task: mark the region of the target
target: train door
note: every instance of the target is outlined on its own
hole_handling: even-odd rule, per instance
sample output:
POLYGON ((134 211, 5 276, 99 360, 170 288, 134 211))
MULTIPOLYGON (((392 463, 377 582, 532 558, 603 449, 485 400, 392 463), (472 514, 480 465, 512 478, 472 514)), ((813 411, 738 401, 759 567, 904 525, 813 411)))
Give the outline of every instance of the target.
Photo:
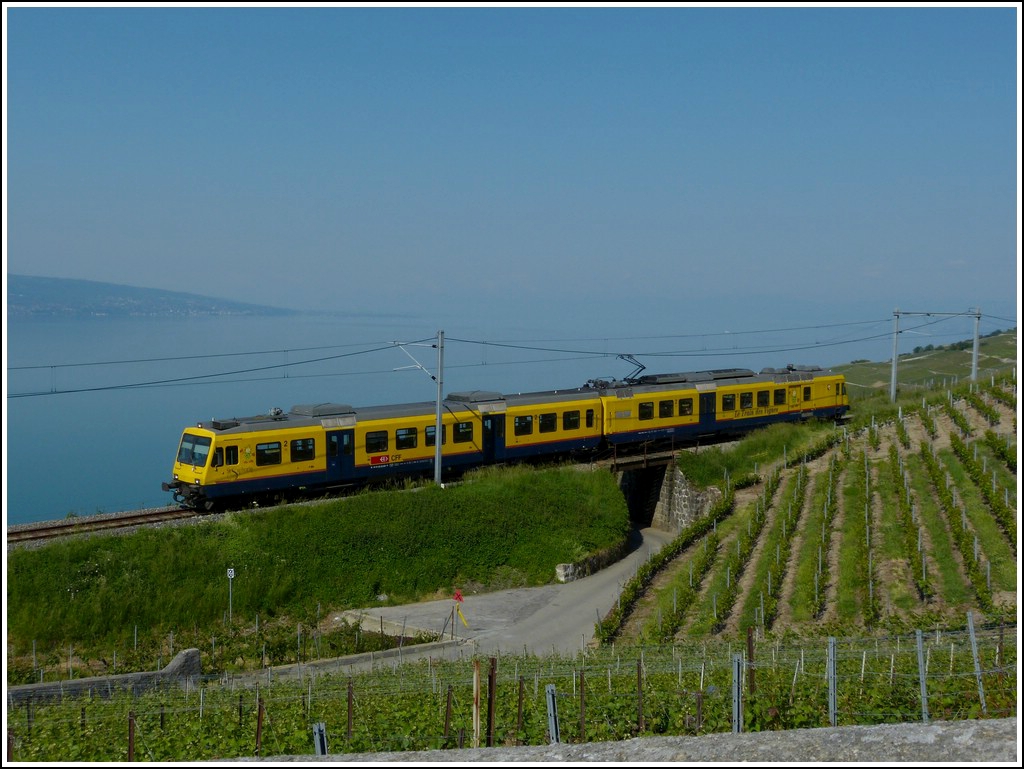
POLYGON ((484 414, 483 418, 482 457, 484 463, 501 462, 504 458, 504 441, 505 419, 504 414, 484 414))
POLYGON ((703 432, 714 432, 717 419, 716 392, 699 393, 699 424, 703 432))
POLYGON ((327 431, 327 479, 329 483, 345 482, 354 479, 354 429, 327 431))

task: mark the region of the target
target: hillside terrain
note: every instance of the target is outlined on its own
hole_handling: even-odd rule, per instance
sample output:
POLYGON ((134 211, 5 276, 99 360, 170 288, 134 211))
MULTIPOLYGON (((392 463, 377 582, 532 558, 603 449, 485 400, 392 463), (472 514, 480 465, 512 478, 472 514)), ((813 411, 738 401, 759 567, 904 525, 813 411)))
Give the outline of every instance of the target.
POLYGON ((7 315, 8 319, 159 318, 206 316, 260 316, 295 314, 293 310, 236 302, 188 293, 82 280, 53 278, 8 274, 6 278, 7 302, 7 315))
MULTIPOLYGON (((667 597, 687 580, 704 544, 700 539, 655 575, 616 637, 621 642, 682 641, 689 637, 737 639, 752 625, 781 637, 791 632, 803 636, 835 631, 864 632, 880 628, 902 629, 921 626, 961 627, 969 610, 980 621, 1012 621, 1017 609, 1016 531, 1002 531, 951 447, 961 430, 942 409, 934 415, 934 436, 916 413, 902 419, 903 432, 892 422, 856 434, 818 458, 779 469, 778 488, 784 490, 802 473, 809 489, 827 482, 834 468, 835 512, 827 523, 817 513, 822 499, 807 492, 797 511, 780 502, 781 490, 765 508, 767 469, 754 484, 736 490, 732 517, 718 526, 720 555, 699 584, 690 609, 678 618, 673 640, 664 633, 668 620, 667 597), (774 595, 778 610, 764 621, 757 613, 767 591, 762 564, 776 552, 768 533, 781 531, 781 518, 800 522, 792 533, 784 576, 774 595), (708 624, 705 615, 711 610, 713 585, 720 590, 726 555, 737 550, 747 534, 752 511, 760 505, 765 519, 742 571, 734 568, 735 596, 730 605, 720 596, 715 609, 719 621, 708 624), (900 545, 907 535, 900 511, 901 490, 892 487, 890 462, 901 456, 920 528, 914 530, 926 580, 915 579, 912 560, 900 545), (931 486, 919 458, 922 449, 935 454, 958 499, 957 518, 963 510, 966 538, 955 537, 958 521, 942 514, 938 490, 931 486), (820 570, 820 609, 810 608, 806 563, 816 558, 824 560, 820 570), (866 500, 860 488, 867 484, 872 489, 866 500), (865 570, 869 551, 873 569, 865 570), (967 553, 957 542, 967 542, 967 553)), ((998 436, 1003 441, 1015 440, 1016 416, 1008 406, 994 402, 999 417, 998 436)), ((975 437, 994 430, 980 413, 960 403, 975 437)), ((999 484, 1013 484, 1013 474, 1005 467, 999 471, 999 484)), ((1012 487, 1004 492, 1015 512, 1016 498, 1012 487)), ((985 460, 988 479, 995 472, 991 455, 985 460)))

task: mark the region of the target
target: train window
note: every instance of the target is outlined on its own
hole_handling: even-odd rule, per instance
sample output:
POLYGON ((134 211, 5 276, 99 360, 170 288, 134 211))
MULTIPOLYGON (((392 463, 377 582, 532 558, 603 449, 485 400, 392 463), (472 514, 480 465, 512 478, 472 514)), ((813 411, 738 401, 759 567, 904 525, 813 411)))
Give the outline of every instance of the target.
POLYGON ((416 448, 418 443, 418 432, 416 428, 397 428, 395 436, 396 449, 400 450, 416 448))
POLYGON ((841 390, 840 390, 842 395, 846 395, 846 387, 844 382, 842 385, 841 383, 841 390))
POLYGON ((773 403, 777 406, 782 406, 786 405, 786 394, 784 388, 774 389, 774 398, 773 403))
POLYGON ((736 398, 735 394, 727 394, 722 396, 722 411, 731 411, 735 410, 736 406, 736 398))
POLYGON ((766 390, 764 391, 759 391, 757 394, 757 403, 758 407, 768 407, 770 403, 770 393, 766 390))
POLYGON ((366 433, 366 453, 380 453, 388 451, 388 435, 387 431, 375 431, 366 433))
POLYGON ((590 428, 594 427, 595 421, 595 413, 593 409, 588 409, 586 412, 586 427, 590 428))
POLYGON ((811 400, 811 387, 806 385, 803 389, 803 400, 807 401, 811 400))
POLYGON ((643 402, 639 403, 638 416, 639 420, 649 420, 654 418, 654 406, 653 402, 643 402))
POLYGON ((472 442, 473 438, 473 422, 460 422, 455 424, 454 428, 453 439, 454 443, 472 442))
POLYGON ((257 444, 255 454, 255 462, 257 466, 263 466, 280 464, 282 460, 281 443, 278 442, 257 444))
POLYGON ((328 439, 328 455, 331 457, 336 457, 339 453, 339 442, 337 434, 329 434, 328 439))
POLYGON ((664 400, 659 402, 659 418, 672 418, 674 415, 674 401, 670 400, 664 400))
POLYGON ((753 392, 745 392, 740 394, 740 409, 749 409, 753 408, 753 392))
POLYGON ((563 430, 577 430, 580 426, 580 413, 577 409, 572 411, 567 411, 563 413, 563 430))
POLYGON ((205 466, 209 454, 211 443, 211 437, 200 436, 184 432, 179 449, 177 461, 184 464, 189 464, 195 466, 205 466))
POLYGON ((692 398, 679 399, 679 416, 685 416, 692 415, 693 411, 693 402, 692 398))
MULTIPOLYGON (((436 432, 436 425, 432 425, 425 428, 425 446, 430 447, 436 446, 436 442, 435 438, 436 432)), ((442 445, 445 445, 447 441, 446 435, 447 431, 447 425, 442 425, 442 445)))
POLYGON ((518 416, 514 418, 514 434, 518 436, 531 435, 533 431, 533 418, 531 414, 530 416, 518 416))
POLYGON ((305 439, 297 439, 292 441, 290 447, 290 461, 295 462, 312 461, 315 457, 315 441, 310 437, 305 439))
POLYGON ((225 465, 225 454, 227 457, 227 465, 238 465, 238 446, 228 446, 224 448, 219 447, 215 449, 213 458, 212 467, 221 467, 225 465))
POLYGON ((557 413, 546 413, 539 415, 538 423, 539 431, 541 433, 555 432, 557 429, 557 413))

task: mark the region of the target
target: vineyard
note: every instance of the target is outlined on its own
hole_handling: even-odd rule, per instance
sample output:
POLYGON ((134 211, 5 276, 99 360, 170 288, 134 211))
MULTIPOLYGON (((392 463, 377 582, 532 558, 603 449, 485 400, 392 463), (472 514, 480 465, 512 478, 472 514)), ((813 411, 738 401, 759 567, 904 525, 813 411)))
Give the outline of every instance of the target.
POLYGON ((249 681, 215 677, 136 696, 92 697, 55 703, 28 703, 7 709, 9 761, 154 761, 228 759, 247 756, 312 755, 318 734, 325 753, 353 753, 548 744, 553 730, 560 742, 611 741, 646 735, 695 735, 716 732, 777 730, 823 726, 1005 717, 1016 714, 1016 646, 1013 631, 992 629, 874 638, 836 638, 796 641, 750 639, 746 645, 691 642, 647 648, 607 646, 572 658, 508 657, 384 666, 371 673, 350 677, 312 672, 300 679, 249 681))
POLYGON ((949 396, 901 413, 890 422, 834 431, 796 456, 772 463, 744 484, 726 485, 726 494, 707 518, 690 527, 624 590, 625 601, 600 623, 600 638, 669 644, 689 638, 734 638, 752 627, 767 633, 821 634, 830 630, 901 631, 924 626, 962 626, 965 612, 971 610, 993 622, 1013 622, 1016 614, 1017 562, 1016 433, 1015 396, 1004 388, 992 386, 960 397, 949 396))
POLYGON ((1015 399, 1010 386, 992 386, 922 401, 917 408, 901 407, 894 419, 836 428, 818 427, 748 439, 734 450, 710 449, 681 458, 684 475, 720 474, 721 499, 624 584, 619 604, 594 627, 600 645, 568 658, 523 656, 379 665, 375 671, 351 676, 310 671, 296 680, 216 674, 187 681, 184 686, 132 696, 91 692, 88 700, 8 704, 8 758, 33 761, 198 759, 297 753, 384 751, 547 743, 554 729, 560 742, 619 740, 640 735, 754 731, 823 726, 1017 716, 1015 399))

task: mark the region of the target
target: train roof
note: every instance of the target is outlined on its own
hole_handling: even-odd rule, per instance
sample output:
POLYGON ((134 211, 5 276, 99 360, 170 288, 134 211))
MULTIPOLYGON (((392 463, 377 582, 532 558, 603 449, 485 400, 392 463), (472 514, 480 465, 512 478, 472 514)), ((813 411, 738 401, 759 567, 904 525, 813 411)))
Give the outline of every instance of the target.
MULTIPOLYGON (((443 402, 444 411, 475 411, 481 413, 503 411, 509 406, 594 399, 613 390, 621 395, 636 392, 656 392, 670 385, 691 385, 705 390, 710 382, 713 386, 762 382, 790 382, 810 380, 823 372, 832 373, 820 367, 789 364, 786 368, 764 368, 756 375, 752 370, 736 368, 645 375, 624 380, 592 380, 582 387, 522 393, 506 393, 478 390, 448 393, 443 402)), ((287 412, 275 407, 263 414, 198 422, 198 427, 221 432, 247 432, 309 426, 341 427, 354 425, 357 421, 430 415, 436 413, 436 400, 408 403, 354 407, 348 404, 331 402, 295 405, 287 412)))

